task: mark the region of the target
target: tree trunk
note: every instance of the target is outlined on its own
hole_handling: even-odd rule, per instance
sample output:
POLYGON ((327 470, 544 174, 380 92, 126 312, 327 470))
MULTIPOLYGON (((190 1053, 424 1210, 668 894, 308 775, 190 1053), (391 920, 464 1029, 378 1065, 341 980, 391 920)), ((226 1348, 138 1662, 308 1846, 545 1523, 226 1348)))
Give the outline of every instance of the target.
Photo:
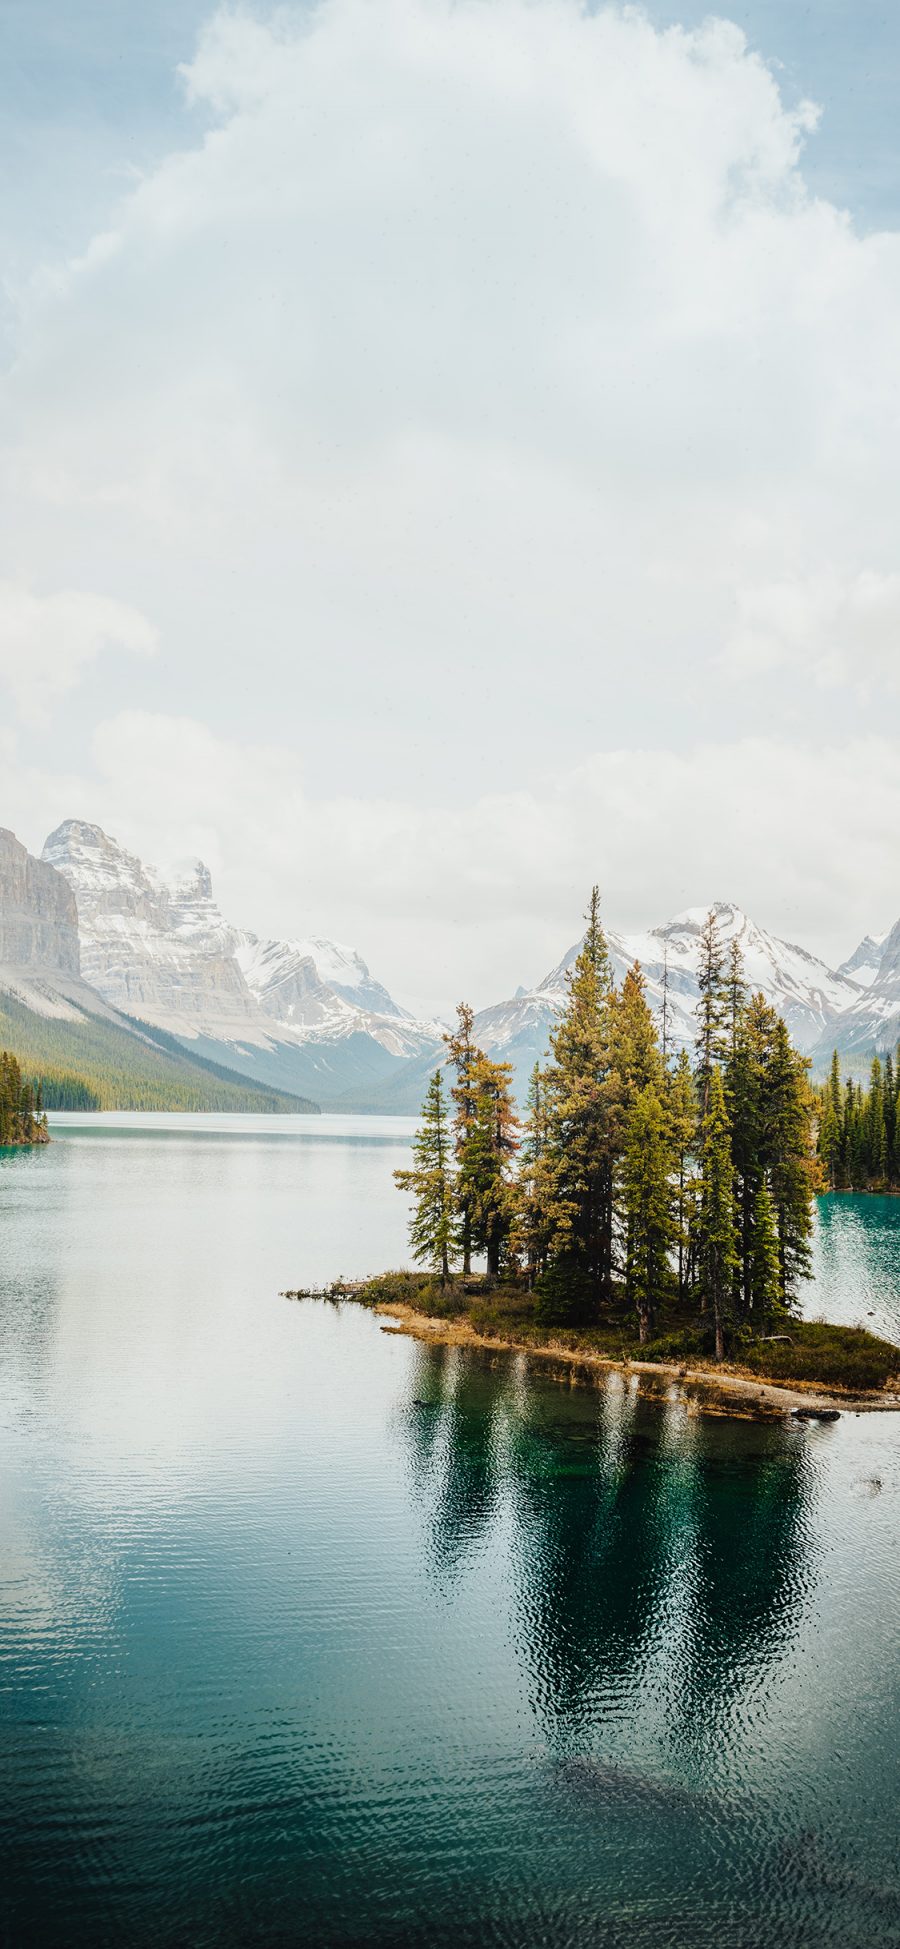
POLYGON ((715 1340, 715 1359, 719 1364, 725 1360, 725 1348, 724 1327, 720 1309, 718 1294, 714 1302, 715 1340))

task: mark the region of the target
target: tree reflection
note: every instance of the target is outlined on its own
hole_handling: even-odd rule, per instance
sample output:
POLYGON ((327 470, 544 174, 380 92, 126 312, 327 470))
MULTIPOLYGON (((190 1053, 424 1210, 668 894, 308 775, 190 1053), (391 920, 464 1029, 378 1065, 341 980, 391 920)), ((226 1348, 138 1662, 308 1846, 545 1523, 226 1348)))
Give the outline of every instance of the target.
POLYGON ((457 1574, 496 1518, 505 1517, 509 1527, 515 1639, 534 1709, 554 1750, 569 1751, 640 1702, 668 1737, 689 1748, 715 1741, 724 1721, 766 1674, 797 1628, 814 1568, 807 1518, 806 1442, 792 1429, 693 1416, 682 1401, 648 1402, 617 1373, 600 1386, 568 1387, 514 1358, 422 1346, 414 1368, 415 1401, 405 1411, 412 1467, 427 1503, 429 1556, 436 1572, 457 1574))

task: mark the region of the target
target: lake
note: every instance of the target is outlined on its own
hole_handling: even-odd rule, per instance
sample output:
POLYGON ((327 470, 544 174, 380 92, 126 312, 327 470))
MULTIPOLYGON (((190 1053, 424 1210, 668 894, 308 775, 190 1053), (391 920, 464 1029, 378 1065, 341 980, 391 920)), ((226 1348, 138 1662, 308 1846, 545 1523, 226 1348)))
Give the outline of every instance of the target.
MULTIPOLYGON (((751 1425, 643 1402, 618 1375, 598 1390, 559 1385, 515 1357, 421 1347, 359 1309, 280 1299, 280 1289, 404 1262, 404 1209, 390 1172, 407 1157, 412 1123, 400 1119, 128 1117, 57 1120, 48 1150, 0 1156, 0 1942, 17 1945, 416 1945, 757 1949, 900 1944, 900 1417, 849 1415, 833 1426, 751 1425)), ((821 1200, 810 1309, 900 1336, 900 1199, 821 1200)))

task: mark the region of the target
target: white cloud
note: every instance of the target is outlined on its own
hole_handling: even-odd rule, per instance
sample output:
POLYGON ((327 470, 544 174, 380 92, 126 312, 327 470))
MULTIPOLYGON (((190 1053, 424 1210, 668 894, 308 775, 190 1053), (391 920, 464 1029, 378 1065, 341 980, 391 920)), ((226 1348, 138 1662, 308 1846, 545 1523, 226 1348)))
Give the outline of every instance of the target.
MULTIPOLYGON (((610 919, 629 927, 715 894, 739 898, 766 923, 838 954, 893 906, 898 805, 895 670, 900 236, 857 236, 848 215, 806 193, 802 160, 816 112, 786 107, 772 73, 729 23, 657 33, 637 10, 539 0, 323 0, 319 6, 216 13, 183 80, 209 130, 126 194, 84 253, 21 293, 18 357, 0 392, 0 518, 9 556, 36 587, 106 588, 110 561, 137 622, 151 613, 161 633, 152 698, 139 665, 125 695, 134 707, 101 725, 78 806, 147 855, 206 854, 235 917, 285 932, 312 925, 355 938, 402 994, 488 999, 557 958, 595 875, 605 885, 610 919)), ((58 613, 47 667, 84 668, 58 613)))
POLYGON ((739 673, 753 675, 792 662, 805 666, 820 683, 833 685, 852 683, 866 695, 873 684, 885 685, 895 693, 900 687, 900 573, 881 574, 865 571, 847 578, 826 571, 815 577, 771 584, 739 595, 739 622, 726 648, 724 660, 739 673))
MULTIPOLYGON (((285 711, 339 725, 355 770, 373 776, 372 713, 393 760, 412 732, 438 761, 448 676, 476 677, 486 714, 500 710, 522 753, 560 759, 638 729, 642 708, 684 739, 693 687, 781 587, 813 587, 826 571, 852 584, 892 575, 897 531, 895 350, 900 322, 900 239, 856 236, 846 215, 806 193, 801 157, 816 111, 786 108, 772 74, 727 21, 659 33, 635 9, 586 11, 573 0, 327 0, 315 9, 284 7, 267 23, 244 11, 215 14, 185 75, 186 90, 212 124, 201 145, 171 156, 120 203, 83 255, 24 293, 19 357, 6 389, 8 528, 30 562, 74 557, 92 587, 114 548, 142 608, 152 600, 173 665, 215 686, 218 723, 240 723, 248 660, 259 692, 272 688, 272 728, 285 711), (578 683, 577 711, 559 702, 578 683)), ((777 655, 805 683, 811 654, 782 629, 777 655)), ((471 784, 485 747, 477 738, 456 760, 471 784)), ((761 729, 765 702, 745 693, 740 708, 761 729)), ((712 708, 729 710, 725 677, 714 676, 712 708)))
MULTIPOLYGON (((633 748, 599 754, 570 772, 537 776, 520 790, 487 792, 451 808, 418 805, 400 794, 366 799, 346 790, 321 799, 308 793, 291 750, 218 739, 202 723, 130 712, 107 721, 96 733, 93 768, 61 805, 58 791, 47 795, 47 827, 64 812, 95 819, 145 858, 160 864, 188 851, 208 860, 221 906, 233 922, 287 937, 321 930, 355 942, 400 998, 445 1010, 464 992, 485 1003, 543 975, 575 936, 590 883, 600 881, 608 923, 626 931, 657 923, 687 905, 734 897, 763 924, 838 961, 871 927, 900 912, 895 835, 900 826, 900 744, 888 738, 864 738, 823 750, 758 739, 695 747, 685 754, 633 748)), ((28 842, 41 844, 43 797, 33 777, 18 792, 31 808, 28 842)))
POLYGON ((86 669, 107 648, 148 655, 155 648, 156 634, 149 622, 130 605, 81 590, 66 590, 43 596, 10 581, 0 581, 0 682, 7 687, 22 717, 29 722, 43 724, 51 705, 78 684, 86 669))

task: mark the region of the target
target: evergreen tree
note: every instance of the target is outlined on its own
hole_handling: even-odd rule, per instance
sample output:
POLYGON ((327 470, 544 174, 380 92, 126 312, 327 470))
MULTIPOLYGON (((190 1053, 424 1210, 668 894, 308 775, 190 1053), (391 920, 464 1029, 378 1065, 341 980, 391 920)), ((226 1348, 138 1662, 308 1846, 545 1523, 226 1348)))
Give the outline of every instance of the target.
POLYGON ((876 1055, 871 1064, 869 1094, 866 1119, 867 1129, 867 1165, 869 1179, 878 1184, 885 1184, 888 1174, 888 1154, 886 1121, 884 1107, 884 1083, 882 1065, 876 1055))
POLYGON ((497 1278, 508 1246, 515 1210, 515 1187, 510 1170, 518 1148, 518 1125, 511 1093, 512 1067, 508 1064, 494 1062, 480 1054, 471 1070, 475 1114, 459 1155, 456 1191, 457 1210, 468 1215, 470 1248, 485 1254, 489 1281, 497 1278))
POLYGON ((765 1324, 779 1305, 781 1292, 779 1249, 774 1206, 765 1178, 759 1177, 754 1196, 749 1250, 751 1306, 758 1325, 765 1324))
POLYGON ((422 1109, 422 1120, 413 1143, 413 1165, 411 1169, 394 1171, 394 1179, 399 1188, 413 1197, 413 1208, 409 1225, 410 1244, 416 1261, 440 1273, 441 1284, 446 1288, 450 1277, 450 1262, 454 1247, 454 1207, 450 1133, 441 1072, 437 1070, 430 1081, 422 1109))
POLYGON ((883 1097, 888 1181, 894 1183, 894 1164, 897 1121, 896 1112, 896 1088, 892 1055, 888 1052, 885 1059, 884 1074, 884 1090, 883 1097))
POLYGON ((734 936, 730 942, 724 994, 727 1013, 729 1052, 733 1059, 736 1049, 742 1016, 746 1006, 747 994, 742 951, 738 937, 734 936))
POLYGON ((547 1141, 547 1119, 544 1080, 540 1065, 536 1063, 532 1072, 527 1100, 523 1139, 521 1144, 517 1207, 514 1223, 513 1248, 524 1260, 529 1290, 547 1266, 552 1234, 552 1224, 548 1217, 549 1197, 546 1163, 547 1141))
POLYGON ((809 1139, 810 1111, 807 1061, 792 1048, 786 1026, 780 1017, 774 1017, 771 1051, 765 1082, 768 1126, 769 1183, 775 1210, 778 1239, 781 1301, 787 1307, 797 1302, 799 1280, 810 1276, 813 1184, 809 1139))
POLYGON ((0 1148, 26 1145, 45 1142, 48 1135, 47 1124, 40 1085, 35 1090, 28 1079, 24 1078, 17 1058, 10 1051, 0 1050, 0 1148))
POLYGON ((701 930, 698 975, 699 999, 697 1013, 697 1086, 702 1116, 707 1114, 711 1078, 714 1067, 723 1060, 726 1053, 726 1034, 728 1019, 728 997, 725 979, 725 957, 716 910, 711 908, 701 930))
POLYGON ((730 1126, 721 1070, 717 1066, 712 1069, 709 1079, 707 1107, 702 1123, 702 1142, 698 1224, 698 1241, 701 1279, 706 1302, 712 1314, 715 1334, 715 1356, 718 1362, 724 1360, 726 1330, 730 1320, 738 1244, 734 1200, 730 1126))
POLYGON ((827 1187, 832 1192, 837 1189, 843 1178, 842 1139, 842 1105, 839 1058, 836 1050, 832 1058, 828 1084, 822 1095, 819 1107, 817 1149, 827 1187))
MULTIPOLYGON (((568 979, 567 1005, 551 1038, 551 1059, 545 1071, 546 1133, 545 1168, 550 1236, 548 1271, 564 1262, 573 1310, 593 1312, 612 1293, 613 1179, 618 1131, 618 1105, 610 1049, 612 988, 607 947, 600 920, 598 889, 592 890, 586 935, 568 979)), ((550 1281, 555 1294, 563 1288, 561 1278, 550 1281)), ((543 1291, 550 1295, 545 1276, 543 1291)))
POLYGON ((609 1017, 611 1062, 618 1076, 625 1113, 632 1098, 649 1085, 661 1094, 663 1088, 664 1072, 655 1020, 646 1000, 646 986, 640 964, 636 962, 626 974, 619 994, 612 997, 609 1017))
MULTIPOLYGON (((451 1092, 455 1107, 454 1120, 454 1143, 457 1160, 461 1159, 473 1131, 476 1115, 475 1068, 483 1053, 473 1040, 474 1013, 466 1002, 457 1005, 457 1028, 453 1033, 444 1035, 449 1060, 456 1072, 456 1080, 451 1092)), ((464 1189, 459 1199, 459 1224, 464 1277, 470 1275, 473 1244, 473 1217, 468 1190, 464 1189)))
POLYGON ((626 1295, 637 1311, 641 1343, 652 1337, 659 1306, 672 1282, 667 1259, 674 1232, 671 1175, 674 1162, 670 1122, 655 1086, 650 1082, 638 1090, 627 1113, 623 1171, 624 1213, 627 1243, 626 1272, 626 1295))
POLYGON ((692 1218, 694 1209, 693 1183, 689 1171, 689 1165, 696 1146, 697 1109, 689 1057, 686 1049, 682 1048, 669 1086, 668 1103, 671 1143, 673 1156, 675 1241, 677 1246, 678 1290, 679 1301, 683 1303, 687 1293, 692 1218))
POLYGON ((723 1077, 731 1125, 731 1143, 739 1245, 734 1284, 734 1310, 737 1317, 746 1317, 752 1309, 751 1245, 754 1205, 759 1180, 766 1167, 764 1118, 762 1103, 766 1056, 774 1015, 761 995, 745 998, 738 956, 732 954, 730 976, 735 1012, 729 1027, 729 1049, 723 1077))

